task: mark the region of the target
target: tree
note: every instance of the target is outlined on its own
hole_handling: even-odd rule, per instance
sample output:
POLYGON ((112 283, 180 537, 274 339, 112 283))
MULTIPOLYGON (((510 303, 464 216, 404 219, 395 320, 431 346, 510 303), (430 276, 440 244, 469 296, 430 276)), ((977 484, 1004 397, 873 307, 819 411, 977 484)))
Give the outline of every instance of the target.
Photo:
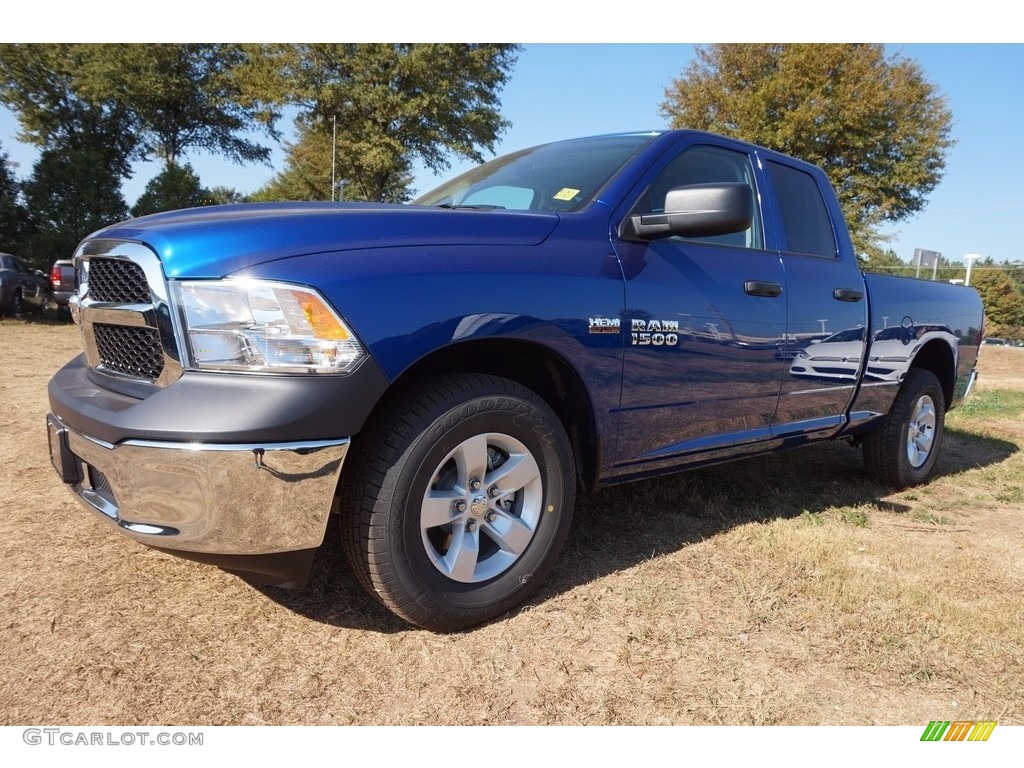
POLYGON ((704 129, 748 140, 807 160, 824 168, 836 189, 856 250, 877 253, 885 239, 878 230, 883 223, 902 220, 924 209, 927 197, 943 177, 946 153, 951 146, 951 112, 916 62, 898 56, 886 57, 883 46, 858 44, 759 44, 755 45, 717 44, 698 48, 694 60, 667 90, 662 112, 674 126, 704 129))
POLYGON ((330 199, 332 152, 336 152, 336 179, 344 180, 343 195, 347 200, 398 201, 408 199, 413 158, 418 158, 432 171, 449 168, 451 155, 482 162, 483 151, 492 152, 497 139, 508 124, 499 111, 499 93, 506 83, 518 52, 518 45, 493 44, 316 44, 264 46, 250 50, 249 81, 262 83, 263 91, 302 108, 298 121, 299 141, 289 149, 289 168, 261 193, 285 193, 311 199, 330 199))
POLYGON ((27 212, 21 200, 20 186, 12 172, 7 154, 0 149, 0 251, 11 252, 20 254, 27 235, 28 221, 27 212))
POLYGON ((82 239, 93 231, 127 218, 127 207, 120 191, 120 179, 116 174, 97 172, 102 168, 104 149, 89 141, 67 139, 52 147, 44 149, 34 166, 32 175, 24 185, 24 192, 34 231, 30 241, 31 253, 37 266, 51 263, 55 259, 69 257, 82 239))
POLYGON ((129 108, 104 94, 87 98, 81 86, 82 74, 89 69, 99 46, 80 44, 2 44, 0 48, 0 100, 17 114, 22 130, 19 138, 42 148, 89 146, 89 151, 77 153, 76 163, 89 156, 97 162, 94 173, 114 176, 118 180, 130 177, 130 160, 140 158, 140 145, 133 116, 129 108))
POLYGON ((1024 294, 1011 278, 1008 270, 999 267, 990 257, 977 263, 972 271, 971 284, 981 294, 986 316, 986 335, 1002 338, 1020 339, 1024 333, 1024 294))
POLYGON ((87 132, 102 133, 109 147, 125 160, 156 157, 171 166, 190 148, 206 150, 237 162, 267 162, 271 150, 245 137, 248 132, 261 131, 277 139, 274 123, 279 113, 241 73, 248 59, 243 45, 222 44, 0 44, 0 100, 18 114, 23 138, 45 148, 61 138, 87 132))
POLYGON ((243 203, 249 201, 249 197, 235 188, 218 185, 211 188, 207 191, 207 196, 201 203, 205 205, 222 205, 243 203))
POLYGON ((914 267, 901 260, 893 250, 888 249, 884 251, 877 250, 861 254, 859 261, 862 271, 891 275, 914 276, 914 267))
POLYGON ((244 47, 233 44, 130 44, 90 46, 82 69, 74 81, 80 95, 93 103, 109 100, 130 111, 143 154, 163 160, 170 168, 190 149, 199 149, 223 156, 237 163, 268 162, 271 150, 242 135, 251 131, 261 131, 276 139, 274 124, 279 114, 269 101, 256 96, 240 73, 247 59, 244 47))
POLYGON ((300 116, 296 121, 297 141, 285 144, 285 169, 278 173, 263 187, 253 194, 254 201, 267 202, 294 200, 329 200, 338 196, 336 191, 332 196, 332 160, 331 135, 315 129, 307 118, 300 116))
POLYGON ((193 204, 187 177, 191 169, 176 168, 181 155, 194 147, 221 154, 237 162, 266 162, 270 151, 245 135, 259 129, 274 137, 275 108, 240 73, 248 57, 241 45, 195 45, 0 44, 0 100, 18 114, 22 138, 44 149, 26 193, 32 200, 33 222, 40 228, 32 243, 48 259, 73 247, 84 234, 128 215, 119 190, 121 181, 131 175, 131 161, 154 156, 164 160, 166 175, 157 181, 151 196, 142 202, 145 210, 193 204), (61 189, 60 154, 65 152, 68 172, 61 189))
POLYGON ((132 216, 137 217, 165 211, 194 207, 211 204, 212 196, 210 191, 202 187, 200 179, 189 164, 182 165, 169 164, 157 176, 150 180, 131 211, 132 216))

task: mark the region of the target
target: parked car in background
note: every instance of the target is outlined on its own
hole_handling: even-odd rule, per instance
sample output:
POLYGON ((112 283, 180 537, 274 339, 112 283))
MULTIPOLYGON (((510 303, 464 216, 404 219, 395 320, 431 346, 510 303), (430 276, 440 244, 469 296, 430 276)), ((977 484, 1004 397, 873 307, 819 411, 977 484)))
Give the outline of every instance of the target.
POLYGON ((53 300, 56 305, 59 317, 70 319, 69 301, 76 289, 76 280, 74 262, 70 259, 60 259, 53 264, 50 275, 50 279, 53 295, 53 300))
POLYGON ((39 312, 48 309, 52 301, 52 292, 49 281, 43 273, 37 270, 32 270, 22 259, 10 254, 0 252, 0 316, 19 316, 26 310, 39 312))

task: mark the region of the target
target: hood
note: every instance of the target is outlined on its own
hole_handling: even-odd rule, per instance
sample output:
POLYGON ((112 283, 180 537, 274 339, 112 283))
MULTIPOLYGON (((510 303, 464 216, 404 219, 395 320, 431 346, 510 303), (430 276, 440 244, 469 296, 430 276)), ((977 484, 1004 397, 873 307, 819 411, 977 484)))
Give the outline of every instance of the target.
POLYGON ((386 247, 440 246, 535 245, 547 238, 560 219, 556 213, 500 210, 448 209, 392 204, 330 203, 276 203, 204 207, 151 215, 113 225, 91 235, 89 239, 119 239, 145 242, 159 255, 168 278, 218 277, 264 262, 306 254, 386 247))

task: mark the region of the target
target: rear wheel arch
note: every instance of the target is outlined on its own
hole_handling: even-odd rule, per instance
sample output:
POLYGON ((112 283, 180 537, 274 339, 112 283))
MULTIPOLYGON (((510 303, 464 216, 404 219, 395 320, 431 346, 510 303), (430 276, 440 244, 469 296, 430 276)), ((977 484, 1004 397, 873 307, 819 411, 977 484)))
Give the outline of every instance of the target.
POLYGON ((939 379, 930 370, 918 367, 910 369, 901 384, 900 389, 888 412, 876 428, 864 435, 863 452, 866 468, 874 480, 893 489, 901 489, 924 483, 933 475, 944 436, 945 406, 944 397, 939 379))
POLYGON ((941 387, 945 401, 944 405, 947 410, 953 399, 956 376, 956 359, 953 349, 944 341, 934 338, 920 349, 911 362, 911 370, 920 369, 930 371, 937 379, 941 387))

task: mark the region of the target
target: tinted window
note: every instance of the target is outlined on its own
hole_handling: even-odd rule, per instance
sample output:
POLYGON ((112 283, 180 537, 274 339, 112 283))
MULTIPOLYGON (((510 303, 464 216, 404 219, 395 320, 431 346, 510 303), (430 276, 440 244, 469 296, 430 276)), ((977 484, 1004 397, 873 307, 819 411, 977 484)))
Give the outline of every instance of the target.
POLYGON ((789 251, 835 258, 837 253, 834 234, 825 204, 814 177, 800 170, 768 160, 766 165, 777 193, 789 251))
MULTIPOLYGON (((750 187, 756 201, 757 197, 750 161, 747 155, 743 153, 711 146, 694 146, 683 151, 660 172, 631 211, 631 215, 657 213, 663 212, 667 193, 674 188, 695 184, 729 182, 742 182, 750 187)), ((706 242, 754 248, 764 247, 758 218, 755 210, 754 222, 747 231, 699 238, 686 238, 706 242)))

